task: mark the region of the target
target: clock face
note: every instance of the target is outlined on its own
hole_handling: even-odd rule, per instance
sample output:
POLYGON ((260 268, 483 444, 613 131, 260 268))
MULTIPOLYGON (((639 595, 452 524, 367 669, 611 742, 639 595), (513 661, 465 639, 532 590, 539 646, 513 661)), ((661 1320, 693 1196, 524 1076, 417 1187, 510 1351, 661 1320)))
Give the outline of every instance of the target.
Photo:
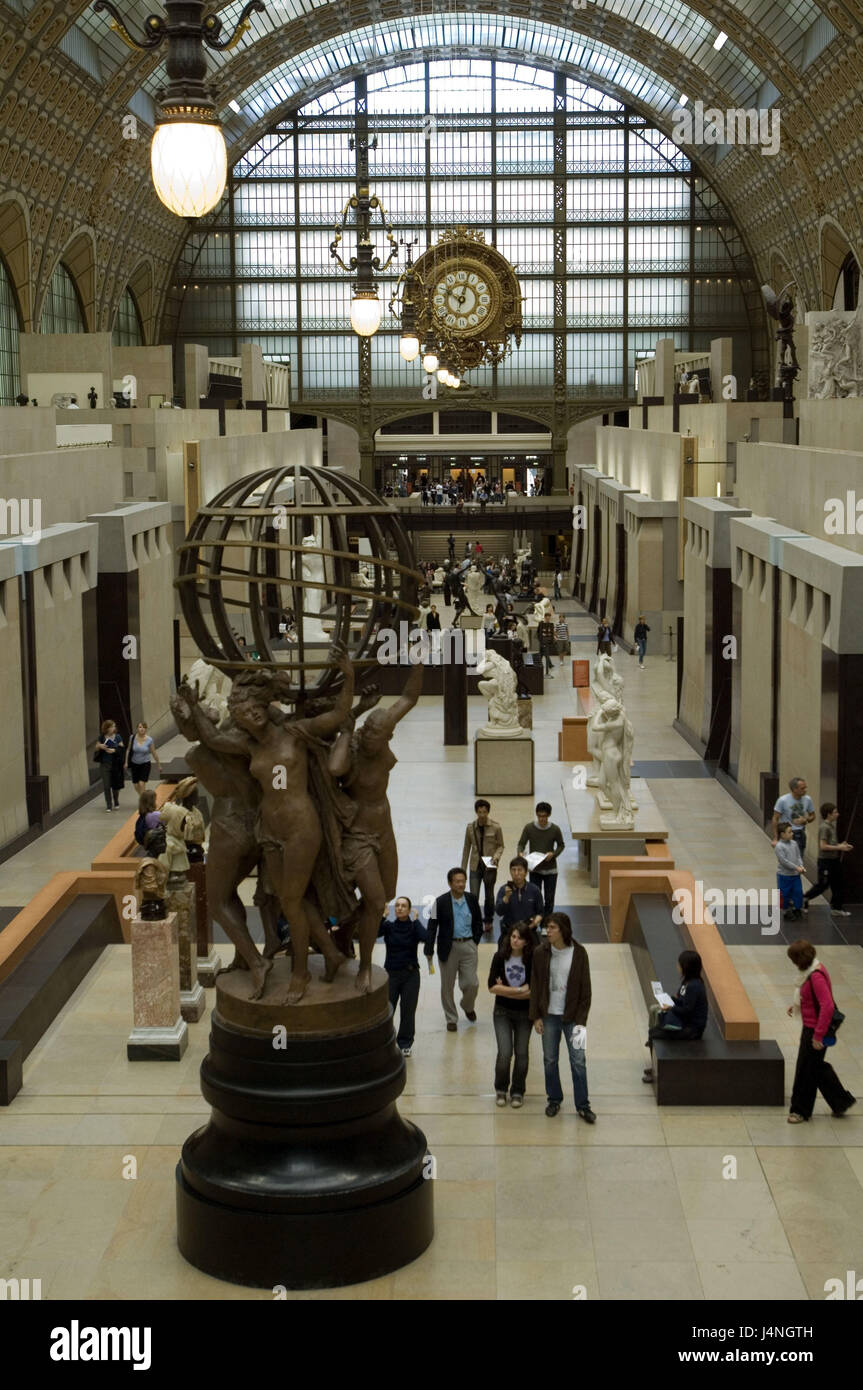
POLYGON ((483 266, 452 262, 439 268, 432 290, 432 302, 435 315, 452 336, 465 336, 480 335, 493 319, 496 311, 498 295, 494 280, 483 266))

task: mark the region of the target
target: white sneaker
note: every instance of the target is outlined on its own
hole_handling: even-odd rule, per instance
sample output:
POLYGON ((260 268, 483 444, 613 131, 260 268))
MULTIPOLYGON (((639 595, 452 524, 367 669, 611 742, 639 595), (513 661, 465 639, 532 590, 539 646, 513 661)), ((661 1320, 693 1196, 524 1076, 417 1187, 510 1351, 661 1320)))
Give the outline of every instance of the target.
POLYGON ((401 1049, 403 1057, 407 1058, 411 1056, 412 1052, 412 1047, 408 1046, 401 1049))
POLYGON ((842 917, 850 917, 850 912, 846 910, 836 909, 831 909, 831 915, 836 915, 842 917))
POLYGON ((522 1096, 512 1096, 511 1099, 511 1104, 512 1108, 522 1108, 524 1101, 522 1096))
POLYGON ((501 1108, 506 1106, 507 1102, 507 1098, 506 1093, 496 1093, 496 1105, 501 1108))

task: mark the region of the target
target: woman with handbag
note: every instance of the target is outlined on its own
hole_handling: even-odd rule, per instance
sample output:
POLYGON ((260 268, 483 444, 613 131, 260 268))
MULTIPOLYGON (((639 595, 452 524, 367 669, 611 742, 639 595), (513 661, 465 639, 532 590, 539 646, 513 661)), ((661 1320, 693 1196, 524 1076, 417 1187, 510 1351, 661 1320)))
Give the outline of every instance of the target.
POLYGON ((816 956, 815 948, 806 940, 799 940, 788 947, 787 954, 801 972, 802 980, 795 992, 795 1001, 787 1010, 789 1018, 799 1012, 802 1019, 802 1028, 788 1120, 792 1125, 808 1121, 811 1117, 817 1092, 820 1091, 835 1117, 842 1117, 857 1099, 844 1088, 826 1057, 825 1049, 836 1043, 836 1031, 845 1017, 836 1007, 829 975, 816 956))
POLYGON ((116 723, 112 720, 104 720, 101 725, 100 738, 96 745, 94 760, 99 764, 107 810, 110 812, 119 808, 119 792, 124 784, 124 743, 118 733, 116 723))

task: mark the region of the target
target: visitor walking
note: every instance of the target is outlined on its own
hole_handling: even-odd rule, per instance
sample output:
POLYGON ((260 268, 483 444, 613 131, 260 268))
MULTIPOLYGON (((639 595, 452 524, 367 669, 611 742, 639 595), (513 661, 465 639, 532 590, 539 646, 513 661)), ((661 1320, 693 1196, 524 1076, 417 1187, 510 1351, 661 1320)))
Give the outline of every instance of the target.
POLYGON ((541 801, 535 808, 535 820, 525 825, 519 837, 517 852, 520 856, 526 853, 542 853, 546 857, 530 873, 530 882, 542 890, 544 898, 544 910, 547 915, 554 910, 558 872, 557 860, 566 846, 559 826, 550 821, 552 808, 549 802, 541 801))
MULTIPOLYGON (((706 1026, 708 1017, 708 1001, 702 977, 702 959, 696 951, 685 950, 678 956, 678 967, 681 977, 681 983, 670 1008, 663 1009, 658 1003, 650 1006, 650 1023, 646 1045, 652 1051, 653 1041, 657 1039, 685 1041, 700 1039, 706 1026)), ((652 1064, 644 1070, 642 1080, 649 1084, 655 1079, 652 1064)))
POLYGON ((837 842, 838 809, 833 803, 827 802, 820 807, 821 819, 819 833, 816 883, 803 896, 804 906, 814 898, 822 894, 829 888, 831 894, 830 905, 832 914, 846 917, 851 914, 843 909, 843 868, 842 853, 853 850, 853 846, 846 841, 837 842))
POLYGON ((644 667, 644 659, 646 651, 646 644, 647 638, 650 628, 646 623, 643 615, 641 615, 635 628, 634 633, 634 637, 638 658, 638 665, 642 670, 644 667))
POLYGON ((494 906, 494 892, 499 862, 504 850, 504 840, 500 824, 490 818, 491 805, 486 799, 478 799, 475 803, 475 819, 468 823, 465 832, 461 865, 463 871, 469 874, 470 892, 478 899, 483 888, 484 905, 483 920, 485 933, 491 932, 493 926, 494 906))
POLYGON ((124 743, 118 732, 116 723, 111 719, 102 721, 100 741, 97 741, 94 760, 99 764, 106 807, 109 812, 119 808, 119 793, 124 784, 124 743))
POLYGON ((499 944, 516 923, 525 921, 531 929, 538 927, 542 919, 543 899, 541 891, 535 884, 527 881, 528 867, 526 859, 519 854, 510 861, 510 878, 498 891, 495 909, 501 920, 501 935, 499 944))
POLYGON ((558 616, 555 628, 555 639, 559 661, 559 665, 563 665, 565 658, 571 651, 570 637, 566 621, 562 614, 558 616))
POLYGON ((778 798, 775 804, 772 823, 774 832, 773 845, 778 837, 778 827, 780 820, 789 822, 792 827, 795 840, 800 848, 801 856, 805 854, 807 835, 806 826, 815 820, 814 804, 807 792, 807 783, 803 777, 792 777, 789 782, 789 792, 778 798))
POLYGON ((495 613, 494 605, 488 604, 482 619, 482 625, 486 638, 494 636, 497 630, 498 625, 495 613))
POLYGON ((454 1000, 454 989, 457 979, 461 992, 461 1006, 469 1022, 476 1022, 475 1004, 478 990, 477 964, 478 960, 477 946, 483 931, 480 907, 476 897, 465 890, 466 876, 461 866, 449 870, 447 876, 449 891, 436 899, 429 924, 424 953, 430 959, 437 944, 441 983, 441 1001, 446 1020, 447 1031, 456 1032, 458 1016, 454 1000))
POLYGON ((597 655, 605 654, 612 655, 612 650, 613 636, 611 627, 604 619, 598 624, 597 639, 597 655))
POLYGON ((432 604, 426 617, 426 627, 427 631, 441 631, 441 626, 440 617, 435 605, 432 604))
POLYGON ((802 1026, 788 1120, 791 1125, 808 1121, 812 1116, 816 1094, 820 1091, 835 1117, 842 1117, 857 1099, 843 1087, 833 1068, 827 1060, 825 1049, 836 1043, 836 1028, 842 1019, 835 1019, 836 1007, 829 974, 817 958, 814 946, 804 940, 798 940, 787 947, 787 954, 801 973, 803 979, 795 991, 794 1003, 787 1009, 788 1017, 801 1016, 802 1026))
POLYGON ((562 599, 562 587, 564 580, 564 575, 562 569, 558 568, 555 573, 554 579, 553 596, 556 601, 562 599))
POLYGON ((506 1106, 508 1093, 513 1108, 520 1108, 523 1104, 529 1061, 529 1045, 532 1024, 529 1015, 531 968, 534 940, 533 933, 525 922, 515 923, 493 957, 488 979, 488 988, 495 997, 493 1019, 497 1048, 494 1083, 497 1107, 506 1106))
POLYGON ((573 940, 570 918, 564 913, 553 913, 546 921, 547 938, 533 952, 529 1013, 530 1019, 542 1039, 548 1117, 556 1116, 564 1099, 559 1069, 559 1055, 561 1036, 565 1038, 569 1056, 576 1112, 590 1125, 597 1120, 589 1102, 586 1066, 586 1027, 591 1001, 591 986, 588 956, 583 946, 573 940))
POLYGON ((539 653, 545 664, 545 675, 553 678, 552 657, 555 645, 555 624, 551 617, 546 617, 539 623, 538 631, 539 653))
POLYGON ((455 540, 454 536, 451 532, 447 537, 448 553, 448 558, 452 564, 455 560, 455 540))
POLYGON ((146 790, 151 768, 151 763, 155 762, 161 776, 161 764, 152 738, 148 733, 148 724, 142 721, 137 724, 135 735, 130 739, 126 755, 126 767, 130 769, 132 783, 139 796, 146 790))
POLYGON ((427 930, 419 921, 408 896, 399 896, 394 903, 395 920, 384 918, 380 925, 379 938, 384 940, 386 950, 384 966, 388 975, 389 1000, 395 1018, 396 1004, 400 1005, 398 1030, 396 1041, 404 1057, 411 1056, 415 1035, 415 1018, 420 989, 420 972, 417 956, 418 945, 427 941, 427 930))
POLYGON ((777 884, 780 894, 780 904, 786 908, 785 920, 791 921, 800 920, 803 910, 808 910, 804 905, 801 879, 804 871, 800 847, 794 838, 792 825, 786 821, 780 821, 778 828, 778 839, 774 846, 777 859, 777 884))

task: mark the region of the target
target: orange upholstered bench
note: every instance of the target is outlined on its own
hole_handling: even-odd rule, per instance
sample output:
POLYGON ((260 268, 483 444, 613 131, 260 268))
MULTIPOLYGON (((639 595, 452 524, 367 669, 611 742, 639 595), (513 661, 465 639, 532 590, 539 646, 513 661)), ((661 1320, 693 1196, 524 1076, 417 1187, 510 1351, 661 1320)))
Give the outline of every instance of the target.
MULTIPOLYGON (((725 1040, 756 1041, 760 1038, 759 1021, 725 945, 707 907, 699 909, 693 875, 683 870, 610 870, 609 877, 610 937, 613 942, 623 942, 625 923, 631 897, 634 893, 657 893, 665 896, 671 906, 676 901, 682 918, 681 931, 684 941, 702 956, 704 978, 712 1013, 725 1040), (687 895, 676 900, 674 894, 679 888, 687 895)), ((668 991, 675 981, 663 981, 668 991)))
POLYGON ((598 860, 599 884, 599 901, 602 906, 608 906, 611 902, 609 877, 612 872, 661 870, 668 871, 675 870, 675 861, 667 853, 662 857, 651 855, 601 855, 598 860))

